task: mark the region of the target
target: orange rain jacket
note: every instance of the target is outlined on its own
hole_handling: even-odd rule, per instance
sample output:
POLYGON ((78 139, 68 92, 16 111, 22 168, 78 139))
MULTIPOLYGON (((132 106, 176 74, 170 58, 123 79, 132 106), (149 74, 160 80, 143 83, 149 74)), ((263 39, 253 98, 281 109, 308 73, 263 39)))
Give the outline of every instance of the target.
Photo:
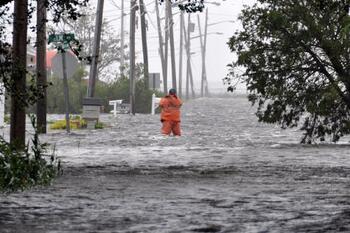
POLYGON ((175 95, 166 95, 165 97, 161 99, 159 105, 162 109, 161 114, 161 121, 171 121, 180 122, 180 108, 182 104, 182 102, 180 98, 179 98, 175 95))

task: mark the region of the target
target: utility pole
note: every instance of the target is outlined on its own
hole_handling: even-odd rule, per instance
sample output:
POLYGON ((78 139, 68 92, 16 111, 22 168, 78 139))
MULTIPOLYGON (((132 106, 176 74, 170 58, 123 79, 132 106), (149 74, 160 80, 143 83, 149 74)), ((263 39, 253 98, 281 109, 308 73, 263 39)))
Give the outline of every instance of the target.
POLYGON ((66 52, 63 47, 62 50, 61 54, 62 58, 63 79, 64 96, 65 100, 65 111, 66 129, 67 133, 70 133, 70 128, 69 105, 69 92, 67 76, 66 63, 66 52))
MULTIPOLYGON (((190 63, 189 72, 189 76, 191 87, 191 91, 192 97, 194 100, 195 96, 194 86, 193 79, 193 75, 191 65, 190 63)), ((191 58, 190 61, 191 63, 191 58)))
POLYGON ((142 39, 143 56, 144 64, 144 79, 146 91, 148 89, 149 77, 148 57, 147 38, 145 16, 146 12, 144 2, 143 0, 139 0, 140 8, 141 27, 142 39))
POLYGON ((207 36, 208 20, 208 8, 206 9, 206 13, 205 30, 204 35, 203 56, 204 66, 203 64, 204 78, 203 83, 205 86, 205 96, 208 96, 209 94, 207 78, 206 67, 205 63, 206 57, 206 50, 207 36))
POLYGON ((14 0, 14 10, 13 17, 14 15, 13 27, 12 56, 13 54, 14 64, 13 71, 11 77, 14 82, 14 92, 11 93, 11 111, 10 134, 10 142, 17 146, 17 148, 23 149, 25 145, 25 108, 23 102, 25 101, 25 97, 21 94, 26 87, 26 71, 27 65, 26 61, 27 57, 27 25, 28 21, 27 17, 28 7, 28 0, 14 0))
POLYGON ((103 10, 104 0, 98 0, 98 4, 97 8, 96 17, 95 29, 94 42, 92 58, 92 62, 90 68, 89 78, 88 97, 90 98, 94 97, 95 88, 97 72, 97 68, 99 57, 99 53, 101 34, 103 15, 103 10))
POLYGON ((193 82, 193 77, 191 65, 191 59, 190 38, 191 29, 190 16, 190 12, 188 15, 188 24, 187 33, 185 27, 183 27, 183 31, 185 36, 185 40, 187 57, 187 66, 186 85, 186 99, 189 99, 189 86, 191 85, 192 98, 195 98, 195 94, 193 82))
POLYGON ((172 11, 171 2, 169 1, 167 1, 169 6, 168 7, 169 26, 170 32, 170 41, 171 57, 172 75, 172 87, 176 89, 177 89, 176 72, 175 55, 174 37, 173 26, 174 25, 172 11))
MULTIPOLYGON (((165 36, 165 42, 164 46, 165 54, 164 60, 165 68, 165 78, 167 81, 168 73, 168 50, 169 32, 169 10, 168 10, 170 6, 170 0, 165 0, 165 26, 164 30, 165 36)), ((164 88, 164 93, 167 93, 168 91, 167 82, 164 88)))
POLYGON ((203 97, 203 75, 204 77, 203 72, 203 65, 204 67, 203 60, 203 41, 201 28, 200 19, 199 15, 197 14, 198 27, 199 31, 199 35, 200 43, 202 58, 202 66, 201 81, 201 97, 203 97))
POLYGON ((179 64, 179 87, 178 89, 179 97, 182 98, 182 67, 183 49, 183 38, 184 32, 183 34, 184 22, 184 18, 183 11, 181 11, 180 14, 180 47, 179 64))
POLYGON ((187 35, 186 47, 187 57, 187 64, 186 81, 186 99, 189 99, 189 81, 190 67, 191 66, 190 61, 190 26, 190 14, 188 14, 188 18, 187 35))
POLYGON ((120 70, 122 76, 124 76, 124 71, 125 67, 124 60, 125 62, 124 55, 124 0, 121 0, 121 43, 120 47, 121 51, 120 70))
POLYGON ((164 93, 167 93, 167 72, 165 68, 165 63, 163 47, 163 39, 161 27, 159 12, 159 8, 158 3, 159 5, 159 0, 155 0, 155 5, 157 17, 158 39, 159 37, 159 50, 161 61, 162 66, 163 82, 164 93))
POLYGON ((46 128, 47 122, 47 94, 46 90, 47 82, 46 59, 46 28, 47 12, 45 4, 45 0, 37 0, 37 31, 36 52, 37 56, 36 57, 36 65, 37 87, 40 91, 41 88, 43 92, 42 94, 42 98, 38 99, 36 106, 37 127, 38 133, 46 134, 47 130, 46 128))
POLYGON ((136 0, 130 0, 130 43, 129 41, 130 47, 130 70, 129 81, 130 85, 129 88, 130 108, 130 113, 134 115, 135 115, 135 96, 134 91, 135 67, 135 20, 136 14, 135 16, 136 10, 136 0))
POLYGON ((201 83, 201 97, 205 96, 204 95, 204 91, 205 73, 205 49, 203 36, 201 28, 200 19, 199 15, 197 15, 198 26, 199 30, 199 36, 201 48, 202 62, 202 66, 201 83))

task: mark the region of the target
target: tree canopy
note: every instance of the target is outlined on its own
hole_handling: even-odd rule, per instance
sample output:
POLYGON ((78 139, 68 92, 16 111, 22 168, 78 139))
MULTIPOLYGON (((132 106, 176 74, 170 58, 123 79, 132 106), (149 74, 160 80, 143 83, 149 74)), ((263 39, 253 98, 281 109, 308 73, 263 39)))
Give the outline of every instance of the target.
POLYGON ((341 137, 350 133, 350 37, 348 33, 349 21, 349 1, 343 0, 259 0, 257 4, 243 9, 239 18, 242 23, 243 29, 235 33, 230 39, 228 44, 232 52, 237 53, 237 58, 230 66, 230 74, 227 79, 231 83, 238 78, 245 81, 249 94, 248 98, 254 104, 258 104, 256 114, 259 120, 263 122, 280 124, 283 128, 300 127, 304 132, 303 143, 311 143, 317 140, 323 141, 328 138, 335 143, 341 137), (237 70, 240 66, 244 68, 244 73, 237 76, 237 70))
MULTIPOLYGON (((204 0, 187 0, 183 1, 179 0, 168 0, 174 3, 179 2, 178 7, 179 5, 180 10, 185 11, 188 13, 192 13, 200 11, 201 12, 204 8, 204 0)), ((160 2, 164 2, 164 0, 159 0, 160 2)))
MULTIPOLYGON (((76 44, 71 47, 72 51, 76 53, 77 57, 81 60, 84 60, 84 63, 90 64, 92 60, 93 41, 95 29, 96 9, 89 6, 87 7, 84 6, 79 9, 81 15, 77 20, 71 19, 63 19, 64 24, 66 29, 75 33, 76 44)), ((100 45, 98 72, 100 79, 102 76, 104 80, 108 79, 109 80, 115 78, 115 74, 111 70, 112 67, 115 66, 115 62, 119 62, 121 57, 120 39, 120 35, 117 35, 115 31, 111 26, 110 21, 104 20, 102 24, 102 31, 100 45)), ((126 44, 124 47, 124 54, 125 59, 128 59, 127 46, 126 44)), ((55 25, 49 29, 50 33, 55 33, 57 26, 55 25)))

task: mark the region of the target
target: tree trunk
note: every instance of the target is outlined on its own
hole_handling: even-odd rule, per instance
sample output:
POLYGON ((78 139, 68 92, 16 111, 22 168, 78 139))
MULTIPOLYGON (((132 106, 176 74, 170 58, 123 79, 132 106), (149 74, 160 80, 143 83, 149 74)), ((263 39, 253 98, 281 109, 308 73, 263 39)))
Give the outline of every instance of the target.
POLYGON ((12 78, 14 85, 11 91, 11 115, 10 138, 10 142, 15 144, 19 148, 23 148, 25 144, 25 108, 24 101, 26 100, 25 96, 26 80, 26 67, 27 45, 27 8, 28 4, 27 0, 16 0, 14 4, 14 12, 13 35, 13 67, 12 78))
POLYGON ((46 59, 46 13, 45 0, 37 0, 37 52, 36 61, 37 83, 38 89, 43 89, 43 98, 40 98, 37 103, 37 128, 39 133, 46 133, 46 129, 47 121, 46 117, 47 111, 47 96, 46 90, 47 82, 46 59))
POLYGON ((148 55, 147 36, 146 28, 146 24, 145 15, 147 12, 145 12, 145 5, 143 0, 139 0, 140 13, 141 23, 142 43, 143 52, 144 70, 144 78, 145 86, 146 90, 148 90, 149 78, 149 74, 148 55))

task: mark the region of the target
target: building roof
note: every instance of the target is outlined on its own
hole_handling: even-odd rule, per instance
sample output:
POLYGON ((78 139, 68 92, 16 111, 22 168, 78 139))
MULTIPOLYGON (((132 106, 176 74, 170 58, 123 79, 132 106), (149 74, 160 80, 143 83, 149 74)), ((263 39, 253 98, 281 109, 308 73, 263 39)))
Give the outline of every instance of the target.
POLYGON ((57 54, 57 50, 47 50, 46 53, 46 65, 48 69, 51 69, 52 67, 52 61, 53 57, 57 54))

